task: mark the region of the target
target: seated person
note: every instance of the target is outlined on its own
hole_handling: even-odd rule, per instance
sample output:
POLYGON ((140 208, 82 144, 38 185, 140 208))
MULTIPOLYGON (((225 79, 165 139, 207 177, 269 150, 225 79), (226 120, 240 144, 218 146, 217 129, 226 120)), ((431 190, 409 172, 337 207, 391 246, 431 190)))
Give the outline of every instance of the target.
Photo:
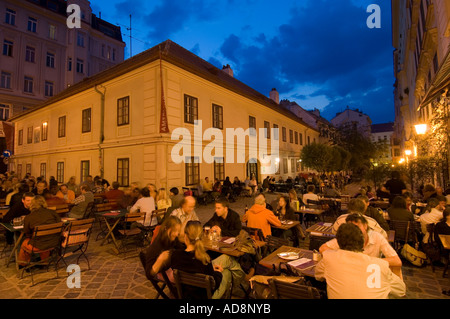
MULTIPOLYGON (((391 266, 401 266, 402 264, 401 260, 396 252, 384 237, 379 233, 374 231, 370 228, 366 217, 360 214, 351 214, 346 217, 346 223, 352 223, 358 226, 361 230, 364 236, 364 244, 363 249, 364 253, 371 256, 380 258, 382 253, 385 259, 389 264, 391 266)), ((319 250, 321 253, 328 249, 339 249, 338 243, 336 239, 332 239, 321 246, 319 250)))
POLYGON ((157 209, 167 209, 172 206, 172 201, 168 196, 166 191, 165 188, 161 188, 158 190, 157 199, 158 197, 157 206, 156 204, 157 209))
POLYGON ((30 254, 32 250, 39 253, 41 260, 45 260, 50 256, 50 252, 45 250, 55 247, 58 243, 60 239, 60 234, 37 237, 30 241, 35 227, 37 226, 51 224, 60 222, 61 220, 58 214, 53 210, 47 209, 47 205, 44 197, 37 195, 31 201, 30 207, 31 213, 25 217, 23 231, 26 237, 22 243, 18 258, 20 266, 26 266, 32 256, 30 254))
POLYGON ((335 183, 331 183, 325 190, 325 192, 324 196, 326 197, 333 198, 337 198, 341 196, 340 192, 336 189, 335 183))
POLYGON ((289 220, 293 221, 297 219, 295 213, 290 204, 290 200, 288 196, 281 196, 278 203, 276 213, 277 217, 281 220, 289 220))
POLYGON ((83 217, 84 214, 89 203, 94 202, 94 195, 90 190, 90 188, 88 184, 84 184, 80 186, 80 188, 81 194, 72 201, 74 205, 68 215, 71 218, 75 218, 79 219, 83 217))
POLYGON ((415 220, 414 215, 412 212, 407 209, 407 205, 406 200, 403 196, 396 196, 393 200, 391 205, 387 210, 389 217, 390 220, 409 221, 413 221, 415 220))
POLYGON ((183 201, 184 197, 184 195, 179 193, 179 191, 177 187, 174 187, 170 189, 170 198, 172 202, 172 206, 170 206, 174 209, 181 207, 181 202, 183 201))
POLYGON ((117 181, 114 181, 112 184, 112 189, 106 192, 105 194, 105 198, 109 201, 119 201, 123 198, 124 194, 124 192, 123 191, 119 189, 120 185, 117 181))
POLYGON ((266 208, 266 202, 264 194, 262 193, 256 196, 254 205, 246 212, 242 218, 242 222, 247 222, 247 226, 251 228, 257 228, 261 229, 264 236, 271 235, 271 225, 276 226, 281 226, 281 222, 279 220, 272 211, 266 208))
MULTIPOLYGON (((181 203, 181 207, 172 211, 170 215, 175 216, 181 220, 181 225, 180 236, 183 237, 184 235, 184 228, 189 220, 198 221, 199 219, 195 211, 195 209, 196 201, 194 197, 190 196, 185 196, 187 197, 184 197, 181 203)), ((182 238, 180 238, 181 243, 182 242, 182 238)))
POLYGON ((428 201, 427 208, 429 211, 421 215, 419 219, 420 221, 422 233, 426 235, 422 238, 424 243, 428 242, 429 234, 427 231, 426 226, 428 224, 433 224, 437 223, 442 220, 443 216, 443 210, 438 199, 436 198, 430 198, 428 201))
POLYGON ((144 226, 154 226, 159 223, 158 222, 155 217, 152 221, 151 219, 152 213, 155 209, 155 203, 154 198, 150 196, 150 192, 149 188, 145 187, 141 189, 141 198, 138 199, 135 204, 131 207, 129 212, 131 213, 140 212, 145 212, 146 214, 143 223, 144 226))
POLYGON ((311 184, 307 186, 307 193, 303 195, 302 200, 305 205, 308 205, 308 200, 318 201, 319 200, 318 195, 315 194, 315 186, 312 184, 311 184))
POLYGON ((397 297, 403 297, 406 292, 406 284, 390 270, 388 262, 380 258, 369 256, 363 252, 365 241, 363 233, 360 228, 350 223, 344 224, 338 229, 336 241, 339 248, 335 250, 327 250, 323 252, 323 257, 316 266, 315 271, 315 278, 318 280, 325 280, 327 285, 327 295, 329 299, 386 299, 391 295, 397 297), (379 277, 375 281, 373 277, 373 271, 367 271, 377 265, 379 277))
POLYGON ((221 236, 228 237, 237 237, 242 229, 242 225, 239 214, 233 210, 229 208, 229 204, 228 200, 224 199, 218 199, 215 203, 215 212, 213 216, 204 226, 211 226, 211 231, 216 230, 221 236))
MULTIPOLYGON (((442 246, 441 239, 440 241, 439 235, 450 235, 450 208, 446 208, 443 213, 443 217, 440 222, 436 223, 434 231, 434 240, 442 246)), ((450 251, 442 249, 442 253, 448 255, 450 251)))
POLYGON ((389 225, 382 214, 377 208, 370 206, 370 202, 369 198, 365 195, 360 195, 358 198, 362 200, 365 204, 366 208, 363 214, 373 219, 387 232, 389 231, 389 225))
POLYGON ((59 191, 56 194, 56 196, 62 199, 67 203, 71 203, 75 198, 75 193, 71 190, 68 188, 67 184, 62 184, 60 187, 59 191))
MULTIPOLYGON (((355 213, 359 214, 364 215, 366 209, 366 205, 362 199, 356 198, 350 200, 348 207, 348 214, 344 214, 339 216, 334 223, 332 227, 332 233, 335 234, 337 233, 337 230, 341 224, 345 223, 348 215, 355 213)), ((371 229, 383 235, 384 238, 388 238, 387 232, 380 226, 376 220, 366 215, 366 219, 370 228, 371 229)))
MULTIPOLYGON (((185 227, 184 236, 184 240, 186 247, 184 250, 180 249, 174 250, 170 259, 170 265, 172 269, 178 269, 186 272, 206 274, 214 277, 215 281, 215 285, 212 299, 220 299, 229 288, 233 281, 238 285, 245 275, 237 261, 231 257, 224 254, 217 258, 211 262, 210 256, 206 252, 202 240, 204 232, 202 227, 199 221, 189 221, 185 227)), ((194 287, 184 287, 184 297, 191 299, 203 299, 207 297, 194 287)), ((159 257, 155 264, 160 263, 167 263, 163 259, 168 257, 163 255, 159 257)))

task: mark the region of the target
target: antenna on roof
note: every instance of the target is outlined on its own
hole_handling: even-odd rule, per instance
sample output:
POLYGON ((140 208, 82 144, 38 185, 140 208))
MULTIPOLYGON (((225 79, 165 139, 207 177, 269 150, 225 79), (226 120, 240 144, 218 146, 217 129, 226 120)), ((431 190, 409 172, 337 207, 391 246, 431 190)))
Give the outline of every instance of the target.
POLYGON ((126 29, 129 31, 130 31, 130 36, 129 34, 130 42, 130 57, 132 57, 132 27, 131 22, 132 16, 131 14, 129 15, 130 19, 130 27, 126 29))

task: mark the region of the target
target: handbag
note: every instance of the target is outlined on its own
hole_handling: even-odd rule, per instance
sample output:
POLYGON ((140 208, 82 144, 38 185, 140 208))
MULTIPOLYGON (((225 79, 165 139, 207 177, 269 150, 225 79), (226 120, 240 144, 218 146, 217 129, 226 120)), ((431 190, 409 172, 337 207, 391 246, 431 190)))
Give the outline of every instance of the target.
POLYGON ((422 252, 408 244, 407 239, 408 241, 408 238, 410 222, 408 222, 407 227, 405 243, 401 251, 401 255, 407 260, 411 263, 416 266, 421 267, 426 263, 427 259, 427 258, 426 254, 422 252))

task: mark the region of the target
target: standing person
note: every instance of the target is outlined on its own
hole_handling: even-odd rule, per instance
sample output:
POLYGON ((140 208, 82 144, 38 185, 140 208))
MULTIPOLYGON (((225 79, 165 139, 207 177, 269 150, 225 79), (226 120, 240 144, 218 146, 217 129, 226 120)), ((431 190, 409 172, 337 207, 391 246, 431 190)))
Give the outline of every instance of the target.
POLYGON ((143 212, 147 213, 146 214, 144 222, 144 226, 153 226, 157 224, 158 222, 156 219, 152 220, 151 219, 152 212, 155 210, 155 203, 154 198, 150 196, 150 191, 148 187, 144 187, 146 188, 141 189, 141 196, 131 208, 129 212, 134 213, 138 211, 143 212))
POLYGON ((242 225, 239 214, 233 210, 229 208, 229 201, 225 199, 220 199, 215 202, 215 212, 210 220, 206 222, 204 226, 210 226, 212 231, 217 231, 221 236, 230 237, 237 237, 242 229, 242 225))
POLYGON ((48 258, 50 253, 45 251, 56 246, 61 238, 59 234, 48 236, 43 236, 36 238, 31 241, 30 239, 36 226, 57 223, 61 221, 59 215, 53 210, 47 209, 47 205, 44 197, 38 195, 31 200, 30 207, 31 213, 25 217, 23 231, 26 237, 22 243, 18 258, 20 262, 19 266, 25 266, 32 256, 30 254, 33 249, 40 254, 41 261, 48 258))
POLYGON ((60 198, 65 200, 66 203, 72 203, 75 198, 75 193, 71 190, 70 190, 66 184, 62 184, 60 187, 60 189, 57 193, 56 196, 60 198))
POLYGON ((260 194, 255 197, 254 205, 246 212, 242 218, 242 222, 247 222, 247 226, 253 228, 258 228, 262 230, 264 237, 271 235, 271 225, 277 226, 281 226, 281 222, 279 220, 274 214, 273 212, 266 208, 266 203, 264 194, 260 194))
POLYGON ((336 250, 328 250, 323 252, 323 257, 316 266, 315 271, 315 276, 317 280, 326 280, 327 286, 327 295, 329 299, 387 299, 390 294, 397 297, 401 297, 405 295, 406 291, 406 285, 401 279, 390 270, 388 262, 379 258, 369 256, 363 253, 363 249, 365 241, 363 233, 358 226, 351 224, 343 224, 338 230, 336 239, 340 248, 336 250), (374 276, 367 270, 373 268, 377 269, 378 279, 374 281, 370 276, 374 276))
POLYGON ((68 215, 71 218, 75 218, 79 219, 83 218, 84 214, 89 203, 94 202, 94 195, 90 190, 89 186, 86 184, 84 184, 80 186, 81 194, 72 201, 73 206, 68 215))
MULTIPOLYGON (((171 216, 174 216, 180 219, 182 224, 181 225, 181 231, 180 229, 181 234, 185 233, 184 232, 184 228, 189 220, 198 221, 199 219, 195 211, 195 209, 196 201, 194 197, 190 196, 185 196, 187 197, 184 197, 181 203, 181 207, 172 211, 171 216)), ((182 241, 182 239, 179 240, 182 241)))
POLYGON ((391 179, 386 182, 384 186, 389 191, 390 197, 390 202, 392 202, 393 198, 396 196, 401 196, 405 191, 406 193, 406 186, 404 182, 400 179, 400 173, 397 171, 393 171, 391 174, 391 179))

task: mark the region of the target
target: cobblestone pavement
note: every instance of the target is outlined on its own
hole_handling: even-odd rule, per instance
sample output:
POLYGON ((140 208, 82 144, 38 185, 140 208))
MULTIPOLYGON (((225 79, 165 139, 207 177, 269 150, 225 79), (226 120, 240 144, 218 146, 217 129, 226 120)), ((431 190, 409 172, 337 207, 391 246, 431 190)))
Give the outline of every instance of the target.
MULTIPOLYGON (((127 259, 123 256, 114 254, 111 243, 101 246, 101 240, 95 241, 99 229, 97 224, 93 232, 87 253, 90 263, 91 269, 87 270, 87 264, 83 258, 80 260, 81 274, 81 288, 68 288, 67 283, 68 274, 63 263, 59 263, 59 277, 55 279, 56 274, 54 270, 49 271, 39 270, 33 279, 40 283, 31 288, 31 278, 29 274, 25 274, 21 280, 12 262, 7 269, 5 265, 6 258, 4 254, 0 260, 0 298, 5 299, 148 299, 154 299, 157 293, 146 278, 142 267, 136 253, 127 254, 127 259)), ((431 267, 418 268, 405 263, 403 270, 404 279, 407 286, 407 299, 450 299, 441 293, 443 289, 450 290, 450 278, 442 278, 443 267, 436 267, 436 273, 432 272, 431 267)), ((213 204, 197 207, 196 211, 203 224, 207 221, 213 213, 213 204)), ((250 207, 252 203, 252 198, 241 198, 236 202, 231 204, 231 208, 242 215, 246 205, 250 207)), ((68 264, 76 262, 76 256, 68 257, 68 264)), ((269 203, 274 197, 270 194, 266 196, 269 203)), ((1 236, 0 247, 4 246, 4 236, 1 236)), ((308 247, 308 238, 301 246, 308 247)))

